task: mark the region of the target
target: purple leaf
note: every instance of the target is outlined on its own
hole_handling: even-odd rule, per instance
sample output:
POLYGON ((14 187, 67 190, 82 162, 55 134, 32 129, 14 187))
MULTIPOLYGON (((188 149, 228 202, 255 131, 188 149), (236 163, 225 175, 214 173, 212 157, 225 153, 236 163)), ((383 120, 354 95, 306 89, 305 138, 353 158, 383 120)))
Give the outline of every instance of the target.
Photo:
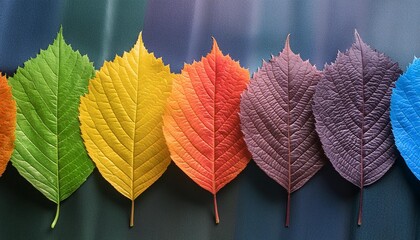
POLYGON ((316 121, 316 129, 319 135, 325 152, 334 167, 341 176, 360 188, 360 196, 358 224, 361 225, 362 209, 363 187, 372 184, 383 176, 393 164, 396 158, 394 145, 389 116, 390 97, 394 83, 401 72, 397 63, 390 60, 387 56, 372 49, 362 41, 356 30, 355 35, 355 42, 350 49, 343 53, 339 52, 335 63, 325 66, 324 76, 317 86, 314 101, 313 109, 316 121))
POLYGON ((263 67, 256 72, 251 80, 247 90, 243 93, 240 108, 241 127, 245 137, 245 141, 254 160, 264 172, 287 190, 288 194, 288 199, 286 219, 286 226, 289 226, 290 200, 290 194, 301 187, 323 166, 326 161, 321 145, 315 130, 314 119, 312 112, 312 98, 317 84, 323 74, 307 61, 303 61, 300 57, 292 52, 289 45, 289 37, 287 37, 285 47, 278 57, 274 57, 268 62, 263 62, 263 67))

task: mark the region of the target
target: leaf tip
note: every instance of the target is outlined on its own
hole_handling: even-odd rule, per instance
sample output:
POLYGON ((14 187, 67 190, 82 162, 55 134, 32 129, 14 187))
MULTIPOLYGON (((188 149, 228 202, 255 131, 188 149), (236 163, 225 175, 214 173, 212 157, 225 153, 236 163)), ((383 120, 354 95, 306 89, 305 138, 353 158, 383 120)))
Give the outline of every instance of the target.
POLYGON ((137 39, 138 42, 143 44, 142 31, 139 33, 138 40, 137 39))
POLYGON ((354 31, 355 38, 356 37, 360 37, 359 33, 358 32, 356 28, 354 31))
POLYGON ((213 46, 212 47, 212 51, 216 51, 216 52, 220 51, 220 49, 216 40, 215 37, 212 36, 213 46))
POLYGON ((355 41, 355 42, 359 44, 359 45, 363 45, 365 44, 362 39, 360 35, 357 30, 356 28, 354 33, 355 41))
MULTIPOLYGON (((140 32, 137 40, 135 46, 134 44, 133 49, 135 48, 139 48, 141 52, 142 51, 146 53, 149 53, 144 43, 143 39, 142 32, 140 32)), ((132 51, 131 49, 129 52, 124 52, 123 57, 126 54, 130 54, 128 53, 132 51)), ((153 54, 152 52, 151 54, 153 54)))
POLYGON ((57 35, 57 38, 63 38, 63 27, 61 24, 60 27, 59 31, 57 35))
POLYGON ((289 33, 286 38, 284 49, 290 50, 290 33, 289 33))

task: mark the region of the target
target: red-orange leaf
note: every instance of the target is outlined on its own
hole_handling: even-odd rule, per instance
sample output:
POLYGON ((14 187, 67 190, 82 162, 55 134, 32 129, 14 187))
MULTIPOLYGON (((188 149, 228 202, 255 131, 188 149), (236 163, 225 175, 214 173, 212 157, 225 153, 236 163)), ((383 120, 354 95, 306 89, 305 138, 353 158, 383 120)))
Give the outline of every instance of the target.
POLYGON ((16 105, 13 99, 11 89, 7 82, 7 78, 0 73, 0 176, 2 175, 6 168, 8 162, 10 158, 13 151, 13 144, 15 139, 16 115, 16 105))
POLYGON ((246 147, 240 127, 239 120, 239 110, 240 96, 246 87, 249 80, 249 72, 228 56, 223 55, 214 39, 212 51, 199 62, 185 65, 180 75, 175 78, 164 116, 164 134, 173 160, 190 178, 203 188, 213 194, 214 198, 216 223, 219 222, 217 210, 216 193, 224 186, 232 180, 245 168, 251 157, 246 147))

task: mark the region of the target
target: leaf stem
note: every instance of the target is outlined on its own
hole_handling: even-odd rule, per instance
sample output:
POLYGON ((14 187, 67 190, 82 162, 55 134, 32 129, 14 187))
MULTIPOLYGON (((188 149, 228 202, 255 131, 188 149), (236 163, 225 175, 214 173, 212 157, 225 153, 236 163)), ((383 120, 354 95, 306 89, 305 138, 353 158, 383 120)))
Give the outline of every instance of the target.
POLYGON ((218 208, 217 203, 216 194, 213 194, 214 205, 215 219, 216 224, 219 224, 220 220, 219 219, 218 208))
POLYGON ((134 225, 134 209, 135 205, 134 204, 134 200, 132 200, 131 203, 131 207, 130 222, 130 227, 133 227, 134 225))
POLYGON ((56 213, 55 217, 51 225, 51 227, 53 230, 57 222, 59 217, 60 207, 60 203, 58 202, 57 206, 56 213))
POLYGON ((363 185, 360 189, 359 205, 358 220, 358 226, 361 226, 362 224, 362 218, 363 202, 363 185))
POLYGON ((291 199, 291 195, 289 191, 288 194, 287 202, 286 213, 286 218, 285 227, 289 227, 290 219, 290 209, 291 199))

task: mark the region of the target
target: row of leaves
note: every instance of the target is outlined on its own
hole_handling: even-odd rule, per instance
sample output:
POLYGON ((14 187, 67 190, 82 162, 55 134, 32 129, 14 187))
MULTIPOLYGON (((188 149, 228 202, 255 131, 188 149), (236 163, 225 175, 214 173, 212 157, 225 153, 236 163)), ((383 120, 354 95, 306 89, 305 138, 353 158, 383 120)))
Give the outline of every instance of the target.
MULTIPOLYGON (((249 83, 250 73, 227 55, 223 55, 214 39, 212 51, 200 61, 185 65, 180 75, 171 73, 169 66, 146 50, 141 35, 133 48, 111 62, 106 62, 97 73, 89 59, 67 45, 60 30, 53 44, 34 58, 26 62, 7 83, 6 77, 0 77, 0 175, 4 170, 9 158, 22 176, 49 199, 57 204, 57 213, 51 227, 57 222, 61 202, 72 194, 89 176, 96 165, 103 177, 119 192, 132 201, 130 227, 134 224, 134 200, 163 174, 172 159, 190 178, 213 195, 216 222, 219 222, 216 193, 239 174, 252 158, 263 171, 288 191, 286 226, 289 225, 290 194, 300 188, 329 160, 340 175, 361 189, 361 200, 364 186, 374 183, 392 166, 396 158, 392 128, 399 149, 411 170, 420 179, 419 147, 420 131, 420 60, 416 59, 403 76, 397 64, 364 43, 356 31, 354 44, 344 53, 339 52, 335 63, 326 66, 322 72, 291 51, 288 37, 283 51, 262 64, 249 83), (393 92, 394 81, 401 76, 393 92), (391 122, 389 117, 391 104, 391 122)), ((361 224, 362 201, 360 201, 358 225, 361 224)))

